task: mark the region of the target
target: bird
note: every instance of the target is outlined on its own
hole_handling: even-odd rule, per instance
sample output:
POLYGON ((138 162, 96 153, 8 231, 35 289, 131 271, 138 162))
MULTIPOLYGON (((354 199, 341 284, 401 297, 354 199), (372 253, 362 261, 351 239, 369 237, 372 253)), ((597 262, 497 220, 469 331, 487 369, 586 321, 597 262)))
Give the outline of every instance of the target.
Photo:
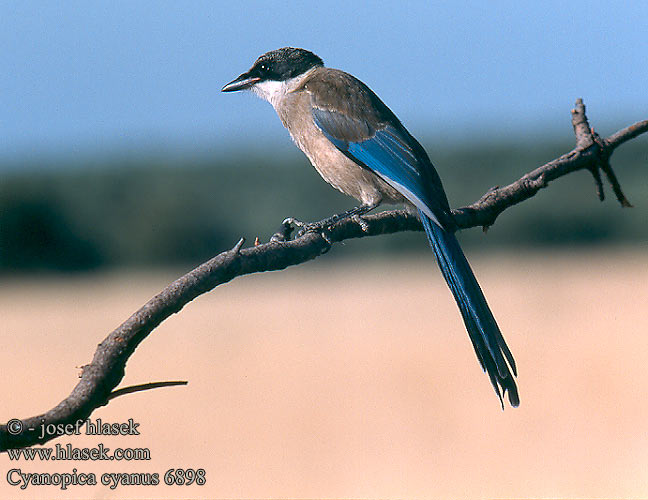
POLYGON ((348 217, 359 218, 382 203, 403 205, 418 215, 442 274, 460 310, 465 326, 482 369, 486 372, 503 408, 503 396, 508 395, 509 404, 514 407, 519 406, 519 396, 515 378, 517 374, 516 364, 480 287, 455 235, 457 228, 440 178, 423 147, 408 131, 397 117, 369 87, 351 74, 325 66, 322 59, 312 52, 302 48, 284 47, 260 55, 249 70, 222 87, 222 92, 249 90, 271 104, 296 145, 301 149, 324 180, 338 190, 360 202, 357 207, 306 227, 310 231, 348 217))

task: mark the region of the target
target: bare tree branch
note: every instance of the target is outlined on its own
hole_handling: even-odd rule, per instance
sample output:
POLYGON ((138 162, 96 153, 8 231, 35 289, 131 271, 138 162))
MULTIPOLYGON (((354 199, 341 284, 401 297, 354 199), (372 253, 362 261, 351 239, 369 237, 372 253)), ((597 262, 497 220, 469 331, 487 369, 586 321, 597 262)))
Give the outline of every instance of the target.
MULTIPOLYGON (((46 413, 22 420, 14 420, 0 427, 0 451, 46 442, 55 437, 47 435, 39 440, 41 424, 66 424, 87 419, 95 409, 106 404, 114 395, 131 390, 112 391, 123 379, 126 361, 137 347, 160 323, 198 296, 238 276, 259 272, 277 270, 308 261, 328 251, 333 243, 352 238, 422 229, 416 217, 402 210, 390 210, 365 217, 361 220, 345 219, 333 225, 326 238, 317 233, 307 233, 291 239, 292 227, 286 224, 272 237, 270 242, 243 249, 243 238, 231 249, 216 256, 172 283, 149 301, 109 335, 98 347, 91 363, 83 367, 80 381, 67 398, 46 413)), ((636 123, 619 131, 605 139, 600 138, 589 125, 582 100, 578 99, 572 113, 572 122, 576 138, 576 147, 568 153, 530 172, 508 186, 492 188, 475 203, 452 211, 459 228, 491 226, 502 211, 533 196, 552 181, 577 170, 588 169, 594 176, 599 197, 603 199, 602 181, 599 171, 603 170, 622 206, 631 206, 623 194, 609 162, 610 156, 618 146, 648 131, 648 120, 636 123)))

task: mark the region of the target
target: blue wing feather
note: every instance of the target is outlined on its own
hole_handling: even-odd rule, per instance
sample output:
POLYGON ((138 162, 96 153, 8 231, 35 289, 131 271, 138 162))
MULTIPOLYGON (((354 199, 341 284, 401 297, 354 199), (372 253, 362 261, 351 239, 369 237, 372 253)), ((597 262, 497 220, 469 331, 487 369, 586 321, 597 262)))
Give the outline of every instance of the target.
POLYGON ((426 170, 421 164, 422 159, 415 154, 410 137, 390 124, 382 124, 382 128, 378 129, 361 120, 354 119, 340 113, 313 107, 313 115, 315 123, 330 141, 348 157, 372 171, 400 192, 413 204, 439 225, 441 217, 439 212, 449 212, 430 196, 429 189, 423 178, 423 174, 426 170), (367 137, 358 141, 347 140, 346 137, 359 137, 367 137))

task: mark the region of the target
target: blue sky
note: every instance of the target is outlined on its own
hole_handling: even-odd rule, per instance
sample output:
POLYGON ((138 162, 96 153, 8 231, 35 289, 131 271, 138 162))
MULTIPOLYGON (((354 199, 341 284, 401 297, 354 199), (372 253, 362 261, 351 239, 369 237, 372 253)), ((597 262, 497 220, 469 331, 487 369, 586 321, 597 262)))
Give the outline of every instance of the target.
POLYGON ((141 0, 81 1, 3 1, 0 15, 0 160, 127 150, 227 152, 241 146, 291 149, 289 138, 269 105, 249 95, 219 93, 222 85, 247 69, 260 53, 289 44, 315 51, 328 65, 350 71, 372 87, 416 136, 448 143, 476 138, 486 141, 509 137, 530 140, 539 134, 570 134, 569 111, 576 97, 584 97, 592 121, 603 134, 613 128, 648 117, 648 2, 553 1, 399 2, 249 2, 141 0))

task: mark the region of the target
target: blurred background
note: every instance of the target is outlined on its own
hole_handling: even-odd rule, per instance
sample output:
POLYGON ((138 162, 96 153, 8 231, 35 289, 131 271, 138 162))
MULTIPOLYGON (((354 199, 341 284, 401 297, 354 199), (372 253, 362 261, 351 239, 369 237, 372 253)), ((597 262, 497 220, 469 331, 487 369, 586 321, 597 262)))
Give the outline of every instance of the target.
MULTIPOLYGON (((648 116, 648 68, 645 49, 648 3, 575 0, 571 2, 316 2, 112 1, 2 2, 0 12, 0 312, 5 364, 17 378, 2 397, 0 420, 42 411, 66 397, 76 379, 71 367, 86 363, 102 338, 170 280, 235 243, 241 237, 266 241, 286 216, 315 221, 354 204, 323 182, 291 141, 270 105, 249 94, 221 94, 220 87, 249 68, 259 54, 287 45, 310 48, 330 66, 351 72, 373 88, 425 147, 443 179, 452 207, 473 202, 492 186, 506 184, 574 147, 570 108, 582 96, 590 122, 603 137, 648 116)), ((606 184, 606 201, 598 202, 590 173, 574 173, 501 216, 489 232, 463 231, 460 238, 521 367, 522 408, 502 414, 466 340, 461 321, 421 234, 398 234, 345 243, 302 269, 240 280, 195 302, 139 347, 125 382, 189 377, 188 389, 120 398, 96 414, 124 420, 137 412, 148 427, 157 455, 168 457, 149 466, 172 463, 180 450, 210 471, 209 496, 364 497, 647 496, 648 450, 643 423, 648 419, 646 364, 648 250, 648 136, 617 149, 611 161, 633 209, 621 209, 606 184), (227 434, 170 437, 157 416, 164 410, 166 422, 187 426, 186 413, 210 413, 227 434)), ((183 495, 172 489, 132 489, 129 496, 183 495)), ((13 494, 52 496, 57 489, 19 491, 3 484, 13 494)), ((97 497, 122 494, 99 487, 97 497)))
MULTIPOLYGON (((287 3, 268 8, 265 2, 244 2, 237 6, 200 2, 64 2, 7 2, 0 7, 0 90, 0 269, 5 273, 46 270, 81 271, 120 267, 195 264, 231 245, 241 237, 266 239, 288 214, 309 221, 349 208, 355 203, 324 184, 292 143, 270 106, 250 94, 222 95, 219 88, 249 67, 261 52, 287 45, 306 47, 321 55, 328 65, 348 70, 370 85, 424 144, 443 179, 453 207, 473 201, 491 186, 504 184, 574 147, 569 112, 577 96, 584 98, 592 125, 604 136, 646 116, 648 101, 644 40, 648 9, 643 3, 585 2, 531 4, 524 2, 467 3, 409 2, 406 7, 389 2, 357 3, 350 12, 342 1, 297 8, 287 3)), ((613 200, 598 204, 587 172, 571 176, 524 205, 503 215, 487 238, 473 230, 463 236, 466 246, 477 242, 480 249, 527 246, 639 244, 648 239, 643 196, 648 185, 645 169, 648 139, 642 138, 614 153, 620 181, 638 210, 621 210, 613 200)), ((360 244, 362 252, 425 250, 424 238, 412 234, 401 238, 379 238, 360 244)), ((332 253, 333 257, 352 256, 352 250, 332 253)))

